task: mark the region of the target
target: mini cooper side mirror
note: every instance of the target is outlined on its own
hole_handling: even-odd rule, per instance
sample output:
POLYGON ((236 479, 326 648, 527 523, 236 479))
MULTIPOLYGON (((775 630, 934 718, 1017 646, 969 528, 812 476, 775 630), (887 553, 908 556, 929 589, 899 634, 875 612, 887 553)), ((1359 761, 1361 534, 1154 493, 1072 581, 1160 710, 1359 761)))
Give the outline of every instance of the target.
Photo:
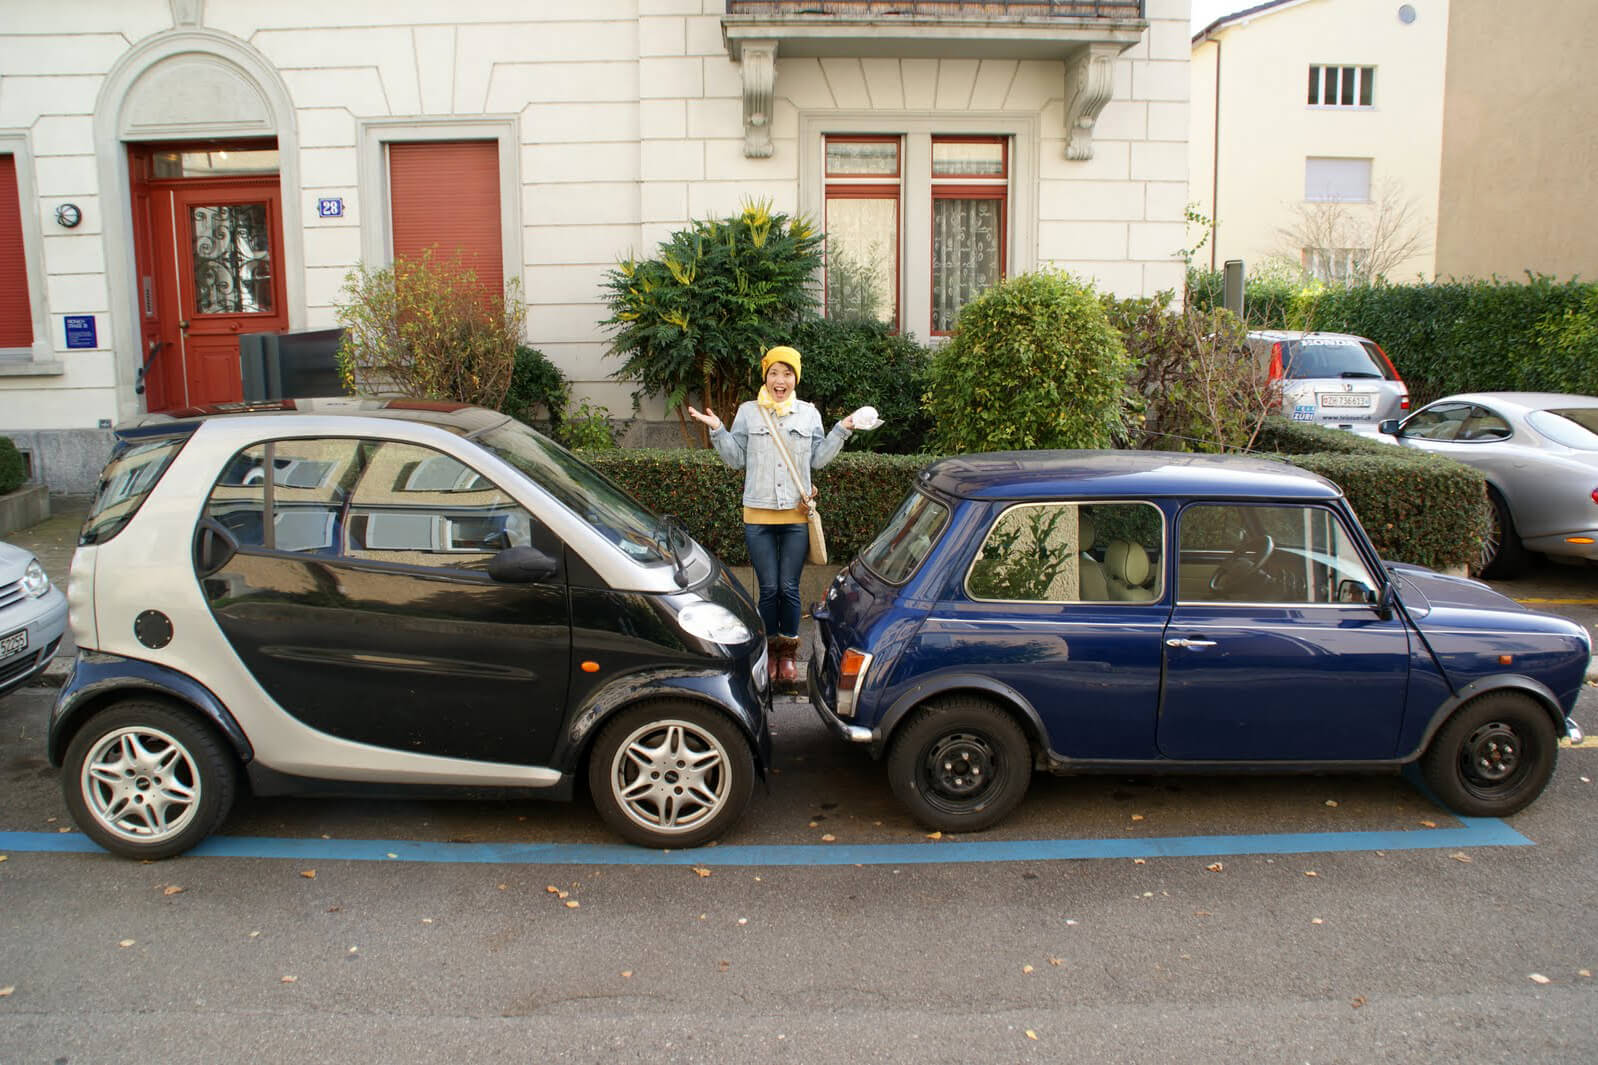
POLYGON ((499 551, 488 561, 487 572, 494 580, 506 583, 536 583, 553 577, 558 572, 558 565, 552 557, 537 548, 529 546, 518 546, 499 551))
POLYGON ((1380 422, 1378 426, 1378 431, 1385 435, 1398 436, 1401 421, 1398 419, 1385 419, 1380 422))

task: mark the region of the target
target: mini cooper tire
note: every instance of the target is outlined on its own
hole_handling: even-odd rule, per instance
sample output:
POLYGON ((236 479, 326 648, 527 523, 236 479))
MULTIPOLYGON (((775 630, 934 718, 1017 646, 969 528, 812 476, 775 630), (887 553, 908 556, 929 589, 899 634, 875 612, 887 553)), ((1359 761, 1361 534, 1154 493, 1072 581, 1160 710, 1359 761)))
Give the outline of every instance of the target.
POLYGON ((727 715, 710 708, 684 703, 653 703, 622 712, 602 729, 590 752, 587 780, 596 810, 610 828, 629 842, 653 848, 684 848, 702 845, 724 834, 741 816, 751 797, 754 773, 753 755, 744 734, 727 715))
POLYGON ((1499 817, 1516 813, 1534 801, 1550 781, 1555 767, 1558 740, 1551 716, 1532 700, 1516 693, 1490 693, 1466 704, 1444 723, 1421 759, 1425 782, 1447 807, 1464 816, 1499 817))
POLYGON ((976 698, 950 698, 917 710, 893 736, 887 758, 891 789, 919 823, 935 830, 965 833, 985 830, 1007 817, 1024 798, 1032 773, 1031 747, 1024 733, 1011 716, 991 703, 976 698))
POLYGON ((63 763, 62 790, 70 813, 83 832, 108 851, 129 858, 151 860, 167 858, 191 849, 219 827, 231 808, 238 785, 235 761, 212 730, 184 712, 158 702, 128 701, 97 714, 83 725, 67 748, 63 763))

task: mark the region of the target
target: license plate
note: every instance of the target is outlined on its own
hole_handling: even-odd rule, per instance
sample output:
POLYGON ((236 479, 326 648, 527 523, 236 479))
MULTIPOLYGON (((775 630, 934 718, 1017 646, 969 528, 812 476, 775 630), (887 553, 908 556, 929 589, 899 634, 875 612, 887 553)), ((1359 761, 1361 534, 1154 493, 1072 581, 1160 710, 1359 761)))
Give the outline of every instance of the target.
POLYGON ((0 659, 5 659, 25 651, 28 645, 28 637, 27 630, 23 629, 0 637, 0 659))
POLYGON ((1324 408, 1368 408, 1372 406, 1372 398, 1370 394, 1354 393, 1336 393, 1332 394, 1320 394, 1317 398, 1320 406, 1324 408))

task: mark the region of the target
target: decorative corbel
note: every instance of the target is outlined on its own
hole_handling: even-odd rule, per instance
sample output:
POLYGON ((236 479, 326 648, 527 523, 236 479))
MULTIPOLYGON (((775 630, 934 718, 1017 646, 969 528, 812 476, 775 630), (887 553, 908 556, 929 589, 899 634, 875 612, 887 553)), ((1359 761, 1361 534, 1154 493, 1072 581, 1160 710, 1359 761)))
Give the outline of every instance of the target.
POLYGON ((750 158, 767 158, 773 155, 771 129, 774 100, 775 65, 777 40, 744 40, 740 42, 740 60, 743 84, 743 111, 745 134, 744 155, 750 158))
POLYGON ((1087 160, 1093 157, 1092 133, 1097 119, 1113 94, 1113 67, 1121 47, 1107 44, 1091 44, 1078 50, 1066 63, 1066 107, 1065 120, 1066 158, 1072 160, 1087 160))
POLYGON ((204 0, 170 0, 173 18, 174 26, 179 27, 197 27, 203 23, 204 0))

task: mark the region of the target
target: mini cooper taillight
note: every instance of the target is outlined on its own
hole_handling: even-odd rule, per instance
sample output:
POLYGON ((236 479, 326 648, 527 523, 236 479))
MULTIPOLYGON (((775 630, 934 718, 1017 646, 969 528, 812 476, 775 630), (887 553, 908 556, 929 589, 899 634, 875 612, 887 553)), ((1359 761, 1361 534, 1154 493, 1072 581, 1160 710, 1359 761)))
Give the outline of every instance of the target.
POLYGON ((858 695, 871 663, 872 655, 853 649, 844 651, 841 661, 837 687, 837 714, 841 717, 852 717, 855 713, 858 695))

